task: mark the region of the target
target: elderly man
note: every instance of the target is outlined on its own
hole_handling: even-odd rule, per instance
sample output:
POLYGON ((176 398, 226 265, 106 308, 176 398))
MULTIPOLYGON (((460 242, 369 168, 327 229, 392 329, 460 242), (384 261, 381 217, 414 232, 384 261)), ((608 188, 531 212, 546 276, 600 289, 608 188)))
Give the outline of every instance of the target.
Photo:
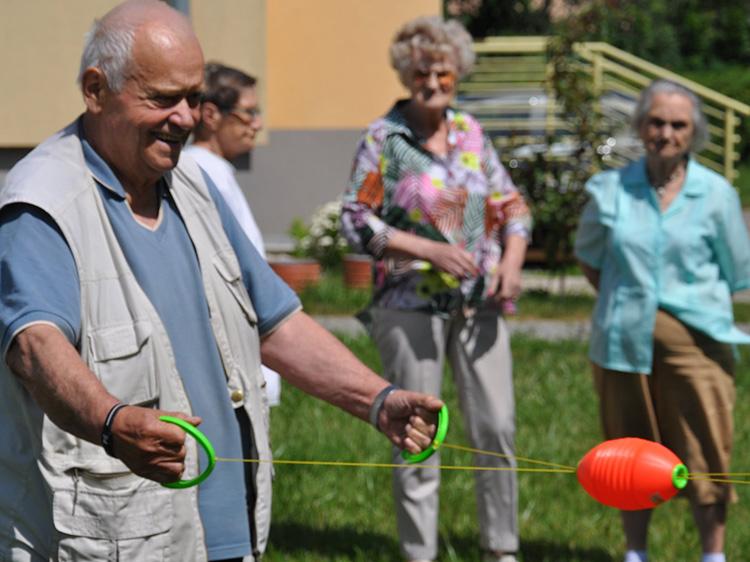
POLYGON ((428 445, 441 401, 425 395, 396 390, 357 361, 340 343, 301 311, 299 301, 259 257, 217 191, 191 158, 180 158, 181 149, 196 122, 203 78, 203 57, 199 43, 184 16, 155 0, 122 3, 96 22, 86 41, 79 79, 86 108, 81 118, 40 145, 11 171, 0 194, 0 314, 4 361, 0 386, 0 560, 253 560, 265 547, 270 515, 270 464, 261 462, 248 478, 241 464, 223 464, 200 489, 171 490, 158 485, 198 474, 196 443, 177 427, 158 420, 167 411, 203 428, 222 456, 270 458, 260 365, 262 360, 300 388, 374 424, 394 443, 415 453, 428 445))

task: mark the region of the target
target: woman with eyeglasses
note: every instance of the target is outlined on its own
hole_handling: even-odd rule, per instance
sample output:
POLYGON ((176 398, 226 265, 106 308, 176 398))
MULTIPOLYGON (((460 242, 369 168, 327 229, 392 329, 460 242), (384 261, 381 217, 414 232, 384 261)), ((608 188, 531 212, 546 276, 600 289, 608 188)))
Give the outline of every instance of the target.
MULTIPOLYGON (((681 85, 667 80, 656 80, 643 91, 635 109, 633 127, 643 143, 645 157, 621 169, 602 172, 587 182, 590 199, 582 214, 574 251, 587 278, 598 291, 589 349, 605 438, 638 437, 663 443, 680 457, 692 474, 729 472, 735 396, 733 344, 750 344, 750 337, 734 326, 731 294, 750 287, 750 243, 736 192, 723 177, 697 162, 694 155, 708 138, 707 123, 696 94, 681 85)), ((705 477, 692 479, 684 491, 691 503, 703 550, 702 562, 725 562, 723 554, 728 503, 736 497, 731 486, 705 477)), ((647 536, 651 510, 621 512, 626 541, 626 562, 646 562, 647 536)))
MULTIPOLYGON (((358 146, 350 183, 344 198, 342 228, 351 245, 374 256, 374 293, 370 310, 372 335, 380 351, 385 375, 397 386, 441 395, 443 364, 449 359, 472 446, 510 457, 477 456, 475 462, 482 467, 511 468, 513 464, 515 422, 511 358, 508 332, 502 309, 518 297, 521 287, 521 270, 531 226, 530 212, 474 116, 451 106, 459 78, 468 73, 474 61, 471 37, 459 23, 426 16, 407 23, 397 32, 390 48, 391 63, 410 96, 397 102, 385 116, 372 123, 358 146)), ((433 560, 437 556, 438 470, 400 468, 393 473, 398 528, 402 552, 409 561, 433 560)), ((481 540, 485 561, 513 562, 518 549, 517 492, 514 471, 477 471, 476 484, 481 540)), ((427 463, 439 464, 437 453, 427 463)), ((403 462, 394 449, 394 462, 403 462)))

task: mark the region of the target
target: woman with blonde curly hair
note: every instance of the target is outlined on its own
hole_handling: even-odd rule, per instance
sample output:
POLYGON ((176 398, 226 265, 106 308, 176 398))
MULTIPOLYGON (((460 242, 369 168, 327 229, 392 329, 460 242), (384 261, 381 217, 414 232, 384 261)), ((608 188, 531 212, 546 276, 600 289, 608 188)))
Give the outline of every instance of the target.
MULTIPOLYGON (((342 228, 351 244, 375 257, 373 298, 371 310, 372 334, 380 352, 385 374, 396 386, 440 394, 444 360, 449 359, 472 446, 501 453, 507 457, 477 456, 476 463, 486 468, 513 467, 515 425, 511 357, 503 307, 519 296, 521 271, 531 224, 529 211, 480 126, 472 116, 451 106, 458 79, 468 73, 474 61, 471 38, 459 22, 424 16, 407 23, 397 32, 390 49, 391 63, 411 97, 400 101, 383 117, 372 123, 359 145, 342 212, 342 228)), ((394 471, 394 490, 401 549, 408 561, 432 560, 437 556, 438 470, 402 468, 394 471)), ((486 561, 515 562, 518 543, 516 478, 512 470, 477 471, 476 483, 482 547, 486 561)), ((427 463, 439 464, 438 454, 427 463)), ((402 460, 394 450, 394 463, 402 460)))

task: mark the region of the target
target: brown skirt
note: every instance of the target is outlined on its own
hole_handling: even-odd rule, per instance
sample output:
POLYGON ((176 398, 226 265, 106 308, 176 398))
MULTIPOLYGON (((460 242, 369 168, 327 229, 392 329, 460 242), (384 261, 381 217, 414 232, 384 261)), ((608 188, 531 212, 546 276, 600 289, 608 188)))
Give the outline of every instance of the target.
MULTIPOLYGON (((653 368, 650 375, 612 371, 593 365, 595 387, 600 399, 600 414, 605 438, 638 437, 662 443, 676 454, 692 473, 729 473, 733 435, 733 410, 735 401, 734 360, 732 348, 686 326, 666 312, 658 310, 655 323, 653 368)), ((703 505, 736 501, 736 494, 731 485, 696 479, 691 481, 683 492, 696 504, 703 505)))

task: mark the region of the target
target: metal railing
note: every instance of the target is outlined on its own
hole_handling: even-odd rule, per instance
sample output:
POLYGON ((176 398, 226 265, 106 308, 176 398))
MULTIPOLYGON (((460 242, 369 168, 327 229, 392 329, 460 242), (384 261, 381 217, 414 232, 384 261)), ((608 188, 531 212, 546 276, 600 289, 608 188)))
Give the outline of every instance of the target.
MULTIPOLYGON (((523 146, 549 150, 546 143, 553 137, 561 153, 572 134, 571 125, 556 98, 551 83, 552 68, 547 58, 548 37, 493 37, 474 44, 478 61, 473 72, 462 83, 459 93, 459 105, 477 116, 500 150, 517 150, 523 146)), ((724 175, 731 183, 736 177, 735 163, 739 158, 736 148, 740 138, 736 130, 741 117, 750 115, 750 106, 703 86, 606 43, 588 42, 576 44, 574 51, 580 68, 591 74, 593 89, 599 100, 597 108, 610 135, 604 150, 604 163, 610 166, 618 166, 640 156, 640 144, 630 131, 629 122, 639 91, 655 78, 666 78, 683 84, 701 98, 709 125, 709 141, 696 159, 724 175)))

